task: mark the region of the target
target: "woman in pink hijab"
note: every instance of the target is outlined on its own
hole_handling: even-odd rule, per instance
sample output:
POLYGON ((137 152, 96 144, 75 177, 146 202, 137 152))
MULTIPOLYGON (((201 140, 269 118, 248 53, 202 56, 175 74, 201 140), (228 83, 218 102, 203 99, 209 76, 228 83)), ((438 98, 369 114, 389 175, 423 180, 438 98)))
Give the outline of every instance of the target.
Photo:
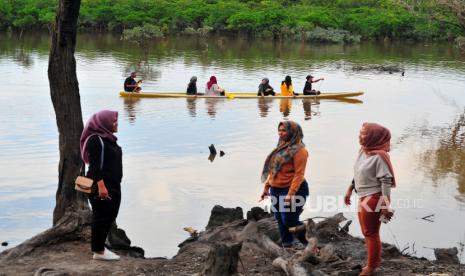
POLYGON ((121 148, 117 143, 117 138, 114 134, 118 129, 118 113, 115 111, 103 110, 91 116, 84 128, 80 140, 81 157, 85 163, 89 165, 87 175, 87 177, 93 179, 99 190, 94 193, 90 194, 89 198, 92 208, 92 222, 91 247, 93 254, 93 259, 107 261, 118 260, 119 256, 104 247, 105 242, 111 226, 116 219, 119 210, 121 199, 122 161, 122 152, 121 148))
POLYGON ((350 198, 354 189, 359 196, 358 211, 358 217, 362 232, 365 238, 367 251, 367 264, 359 275, 365 276, 372 275, 381 263, 381 248, 380 231, 381 221, 386 222, 390 220, 393 214, 390 205, 391 200, 390 195, 391 189, 396 186, 393 167, 389 157, 391 133, 388 129, 378 124, 372 123, 364 123, 360 132, 359 141, 361 147, 359 155, 355 163, 354 170, 354 179, 348 189, 345 196, 345 204, 350 205, 350 198))
POLYGON ((210 96, 224 96, 225 94, 225 90, 220 87, 217 83, 217 80, 215 76, 211 76, 209 82, 207 82, 205 90, 205 95, 210 96))

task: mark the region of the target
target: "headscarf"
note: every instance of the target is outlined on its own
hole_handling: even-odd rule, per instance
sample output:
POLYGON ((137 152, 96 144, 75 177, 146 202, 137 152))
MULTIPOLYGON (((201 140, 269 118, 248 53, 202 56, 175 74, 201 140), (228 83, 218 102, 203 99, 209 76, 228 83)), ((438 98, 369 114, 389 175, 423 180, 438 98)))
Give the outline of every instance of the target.
POLYGON ((365 153, 368 155, 373 155, 377 154, 384 160, 388 167, 393 177, 392 182, 392 187, 396 186, 393 167, 391 162, 389 153, 390 149, 390 143, 391 135, 389 130, 383 126, 375 123, 363 123, 362 128, 362 134, 363 136, 360 142, 361 146, 360 151, 365 153))
POLYGON ((213 84, 217 84, 217 80, 215 76, 211 76, 210 79, 209 83, 208 81, 207 84, 207 88, 209 89, 211 88, 213 84))
POLYGON ((266 81, 266 85, 270 84, 269 83, 269 79, 265 77, 266 78, 261 79, 266 81))
POLYGON ((97 135, 103 138, 109 139, 110 141, 114 142, 118 139, 113 133, 113 126, 114 122, 118 120, 118 112, 114 111, 107 110, 103 110, 99 112, 92 115, 86 124, 83 131, 81 135, 80 142, 81 158, 85 163, 89 163, 88 154, 86 149, 86 145, 88 140, 91 136, 97 135))
POLYGON ((266 159, 262 173, 261 179, 264 183, 270 174, 273 179, 281 169, 282 165, 292 160, 295 154, 301 149, 305 147, 303 141, 303 132, 301 126, 295 122, 291 121, 284 121, 279 123, 278 128, 283 125, 287 130, 289 141, 284 141, 280 139, 276 148, 270 153, 266 159))
POLYGON ((197 81, 197 77, 196 76, 192 76, 190 80, 190 83, 196 82, 197 81))

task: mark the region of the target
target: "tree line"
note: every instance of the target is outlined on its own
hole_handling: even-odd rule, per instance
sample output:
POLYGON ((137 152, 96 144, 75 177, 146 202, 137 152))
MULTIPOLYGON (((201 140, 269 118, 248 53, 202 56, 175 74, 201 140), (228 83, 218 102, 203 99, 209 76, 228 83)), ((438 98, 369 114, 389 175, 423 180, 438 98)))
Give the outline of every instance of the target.
MULTIPOLYGON (((175 34, 206 35, 210 33, 231 34, 243 34, 263 38, 283 38, 329 42, 351 42, 368 39, 422 40, 450 40, 464 35, 465 31, 459 12, 442 0, 257 0, 82 0, 78 28, 82 30, 122 32, 134 29, 139 33, 145 30, 158 36, 175 34)), ((57 0, 0 0, 0 30, 16 30, 20 31, 39 28, 50 29, 55 19, 57 0)))

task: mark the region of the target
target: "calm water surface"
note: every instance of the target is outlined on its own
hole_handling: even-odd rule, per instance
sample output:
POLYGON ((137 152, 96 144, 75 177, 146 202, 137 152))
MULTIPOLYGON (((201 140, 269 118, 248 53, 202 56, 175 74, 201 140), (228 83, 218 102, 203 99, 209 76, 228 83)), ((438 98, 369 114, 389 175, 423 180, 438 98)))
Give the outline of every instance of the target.
MULTIPOLYGON (((277 142, 276 128, 279 121, 290 119, 302 124, 310 156, 306 176, 309 182, 311 197, 302 218, 333 215, 338 210, 331 208, 331 196, 342 196, 352 177, 352 166, 358 150, 358 131, 363 121, 378 122, 390 127, 393 137, 392 159, 396 170, 398 186, 393 192, 396 219, 382 228, 382 238, 413 254, 433 258, 433 252, 430 248, 460 246, 465 240, 465 59, 453 46, 441 44, 365 44, 350 46, 321 46, 212 38, 205 40, 199 39, 173 38, 155 42, 146 51, 110 35, 80 35, 78 39, 77 62, 84 118, 101 109, 114 109, 120 112, 119 142, 124 151, 123 201, 118 224, 127 231, 134 244, 143 247, 149 256, 173 256, 177 251, 177 244, 188 236, 182 229, 187 225, 201 230, 206 225, 212 205, 218 204, 231 207, 240 206, 245 210, 257 205, 262 186, 259 177, 264 159, 277 142), (125 76, 132 70, 139 70, 146 91, 184 91, 191 75, 198 75, 200 91, 210 75, 215 74, 222 86, 231 91, 255 92, 261 77, 268 76, 275 89, 286 74, 293 76, 295 89, 299 91, 303 88, 304 78, 309 73, 327 80, 314 86, 324 91, 366 91, 358 102, 283 100, 219 100, 153 99, 129 100, 118 97, 125 76), (354 71, 353 66, 369 66, 377 64, 395 64, 405 69, 405 76, 368 70, 354 71), (211 163, 208 159, 208 145, 213 144, 227 154, 211 163), (420 218, 435 214, 432 223, 420 218), (328 209, 320 208, 324 200, 328 209)), ((6 35, 0 35, 0 156, 0 239, 15 245, 50 226, 56 188, 58 155, 57 132, 47 81, 48 35, 25 36, 22 40, 6 35)), ((351 229, 353 234, 361 235, 356 219, 351 229)), ((348 219, 355 219, 357 214, 345 209, 348 219)))

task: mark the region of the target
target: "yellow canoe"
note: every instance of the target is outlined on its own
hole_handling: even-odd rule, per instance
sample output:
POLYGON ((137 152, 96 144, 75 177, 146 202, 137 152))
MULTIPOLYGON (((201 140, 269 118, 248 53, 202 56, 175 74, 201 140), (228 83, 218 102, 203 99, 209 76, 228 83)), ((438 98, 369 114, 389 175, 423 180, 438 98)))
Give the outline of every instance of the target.
MULTIPOLYGON (((263 98, 255 93, 233 93, 227 92, 227 96, 216 96, 194 95, 188 95, 184 93, 160 92, 142 92, 138 93, 134 92, 120 92, 120 96, 124 97, 139 98, 227 98, 248 99, 252 99, 263 98)), ((342 99, 360 96, 365 93, 360 91, 358 92, 348 92, 326 93, 322 93, 319 95, 304 95, 300 94, 299 96, 280 96, 279 94, 276 96, 266 96, 266 98, 283 99, 303 99, 307 98, 312 99, 342 99)))

